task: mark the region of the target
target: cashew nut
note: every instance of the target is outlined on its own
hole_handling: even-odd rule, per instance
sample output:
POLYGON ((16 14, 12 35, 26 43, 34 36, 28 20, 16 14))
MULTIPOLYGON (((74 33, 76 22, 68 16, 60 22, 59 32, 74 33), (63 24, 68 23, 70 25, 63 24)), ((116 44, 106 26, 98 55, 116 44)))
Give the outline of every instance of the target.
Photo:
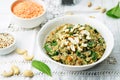
POLYGON ((21 74, 20 73, 20 71, 18 67, 14 65, 10 68, 13 70, 14 74, 15 75, 21 74))
POLYGON ((92 6, 92 2, 88 2, 87 6, 88 4, 88 7, 90 7, 92 6))
POLYGON ((103 13, 107 12, 106 11, 106 8, 102 8, 101 11, 103 13))
POLYGON ((91 18, 95 18, 95 16, 88 16, 91 18))
POLYGON ((24 54, 23 56, 26 61, 32 61, 32 60, 34 57, 34 55, 28 56, 30 55, 24 54))
POLYGON ((7 72, 5 71, 1 74, 5 77, 8 77, 13 76, 14 73, 12 69, 10 72, 7 72))
POLYGON ((94 9, 96 10, 100 10, 102 8, 99 6, 94 9))
POLYGON ((22 50, 18 48, 17 47, 16 52, 17 54, 22 55, 28 52, 26 51, 28 50, 22 50))
POLYGON ((33 77, 34 75, 34 73, 30 70, 26 70, 23 72, 23 76, 28 77, 33 77))

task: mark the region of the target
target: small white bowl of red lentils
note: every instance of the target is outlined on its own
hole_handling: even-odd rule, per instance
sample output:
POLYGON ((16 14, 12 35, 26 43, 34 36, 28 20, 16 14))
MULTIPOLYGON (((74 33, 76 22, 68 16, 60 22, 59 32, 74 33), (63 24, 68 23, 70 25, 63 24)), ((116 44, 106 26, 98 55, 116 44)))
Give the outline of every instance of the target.
POLYGON ((14 24, 24 28, 32 28, 37 27, 45 20, 45 16, 46 10, 44 2, 40 0, 16 0, 16 1, 12 3, 11 8, 12 19, 11 19, 14 24))
POLYGON ((6 32, 8 33, 4 32, 0 32, 0 55, 5 55, 10 53, 16 49, 16 40, 14 36, 13 35, 13 34, 6 32))

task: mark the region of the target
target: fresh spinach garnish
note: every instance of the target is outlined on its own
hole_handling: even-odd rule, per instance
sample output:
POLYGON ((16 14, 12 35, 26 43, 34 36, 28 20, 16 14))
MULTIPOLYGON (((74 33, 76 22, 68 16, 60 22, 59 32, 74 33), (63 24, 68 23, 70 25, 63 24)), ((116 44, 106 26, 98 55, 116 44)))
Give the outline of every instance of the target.
POLYGON ((48 76, 52 76, 51 71, 48 65, 40 61, 34 60, 32 62, 32 66, 34 67, 43 73, 47 74, 48 76))
POLYGON ((118 2, 117 6, 116 6, 111 9, 107 11, 106 15, 107 15, 113 18, 120 18, 120 2, 118 2))

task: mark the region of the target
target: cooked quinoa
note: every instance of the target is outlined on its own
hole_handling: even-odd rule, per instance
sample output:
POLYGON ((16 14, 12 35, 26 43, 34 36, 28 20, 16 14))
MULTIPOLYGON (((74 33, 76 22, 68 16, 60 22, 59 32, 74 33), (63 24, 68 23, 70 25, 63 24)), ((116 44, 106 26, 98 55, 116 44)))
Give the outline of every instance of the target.
POLYGON ((54 60, 63 64, 72 65, 84 65, 93 63, 99 60, 102 56, 106 48, 105 40, 104 39, 101 35, 97 30, 93 28, 89 25, 85 24, 85 25, 76 24, 78 25, 69 24, 65 24, 63 25, 62 25, 51 32, 48 36, 44 45, 44 47, 46 51, 47 54, 54 60))

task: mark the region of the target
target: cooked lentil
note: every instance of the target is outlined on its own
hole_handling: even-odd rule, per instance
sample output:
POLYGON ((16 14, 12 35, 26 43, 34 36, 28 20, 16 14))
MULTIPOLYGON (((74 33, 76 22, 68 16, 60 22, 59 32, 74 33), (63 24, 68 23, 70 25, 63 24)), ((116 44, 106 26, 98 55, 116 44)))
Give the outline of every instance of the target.
POLYGON ((12 11, 16 16, 23 18, 31 18, 36 17, 42 14, 43 14, 44 11, 43 6, 37 3, 30 0, 24 0, 19 2, 13 6, 12 11))

